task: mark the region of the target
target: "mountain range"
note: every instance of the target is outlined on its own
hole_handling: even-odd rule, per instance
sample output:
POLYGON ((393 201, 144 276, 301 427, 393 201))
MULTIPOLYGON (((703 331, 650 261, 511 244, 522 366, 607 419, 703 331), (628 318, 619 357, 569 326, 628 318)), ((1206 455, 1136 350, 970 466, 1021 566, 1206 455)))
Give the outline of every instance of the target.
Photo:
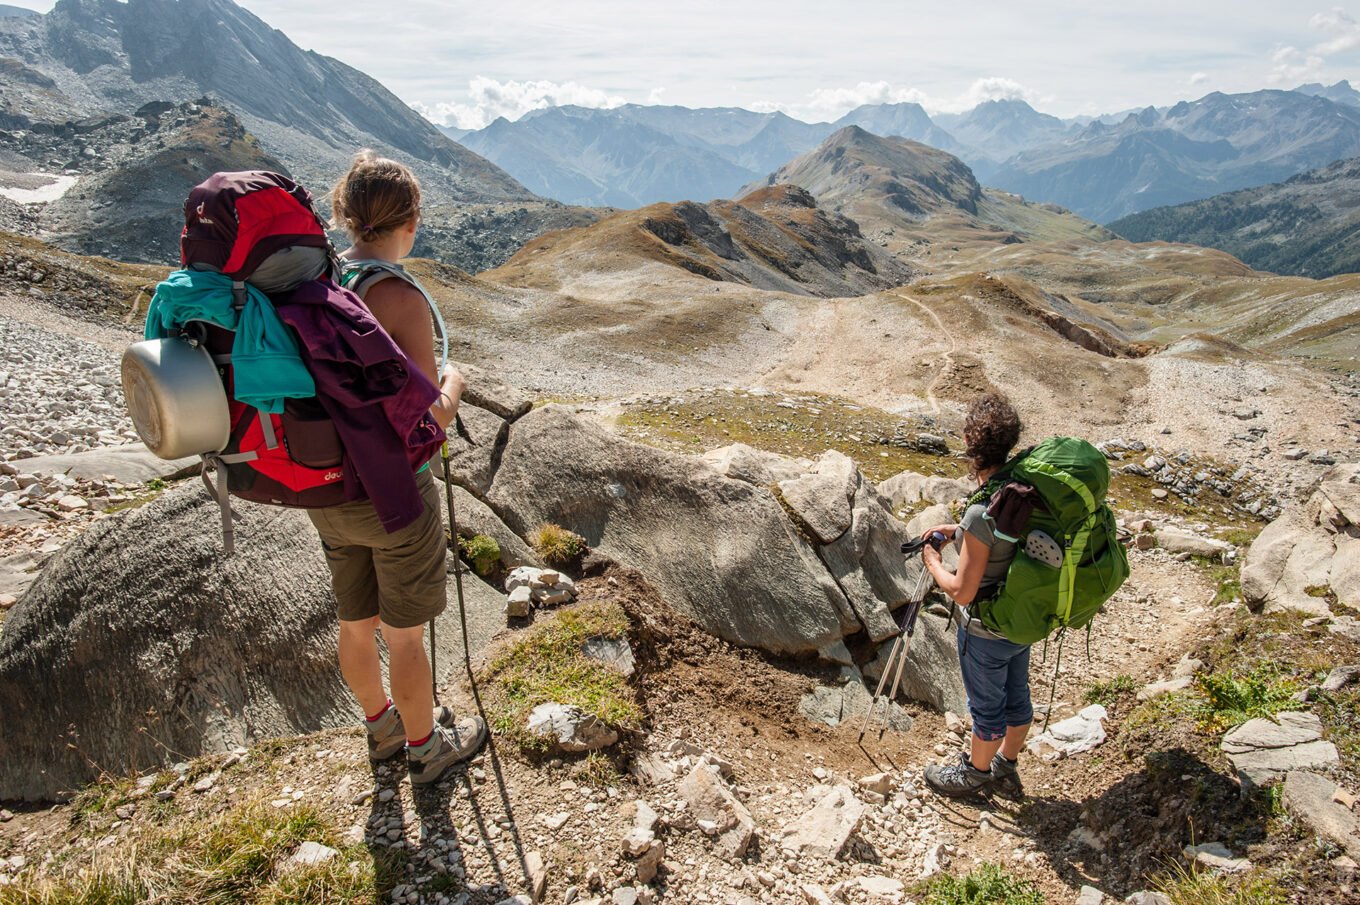
POLYGON ((1319 278, 1360 271, 1360 159, 1352 158, 1295 176, 1284 182, 1245 189, 1177 206, 1155 208, 1113 222, 1110 227, 1119 234, 1135 242, 1163 241, 1185 243, 1217 248, 1230 253, 1258 270, 1319 278))
POLYGON ((222 100, 263 143, 273 148, 298 177, 314 182, 333 175, 361 145, 372 144, 416 164, 434 191, 463 201, 529 200, 533 196, 503 171, 459 146, 372 78, 336 60, 300 48, 287 37, 230 0, 60 0, 47 15, 0 18, 0 85, 4 90, 2 115, 12 129, 28 121, 59 121, 110 112, 127 113, 151 101, 185 102, 207 95, 222 100), (27 90, 38 83, 45 91, 27 90))
POLYGON ((535 192, 571 204, 637 207, 660 201, 700 200, 731 197, 743 186, 763 177, 847 125, 858 125, 874 133, 911 138, 951 152, 963 150, 956 140, 935 125, 920 104, 863 105, 832 123, 807 124, 779 112, 758 113, 738 108, 693 108, 631 104, 605 110, 564 105, 531 112, 513 123, 501 117, 483 129, 472 132, 449 130, 461 143, 517 174, 516 178, 535 192))
POLYGON ((1164 108, 1148 107, 1123 116, 1064 120, 1038 111, 1022 100, 992 100, 964 113, 930 116, 917 104, 865 105, 830 123, 804 123, 780 113, 756 113, 736 108, 697 109, 630 105, 606 110, 564 106, 535 111, 514 122, 501 119, 476 132, 454 132, 464 144, 503 167, 535 192, 567 203, 634 207, 658 201, 726 197, 814 147, 831 134, 851 124, 878 135, 912 139, 959 156, 983 182, 1036 201, 1056 203, 1096 222, 1107 222, 1139 210, 1207 197, 1224 191, 1276 181, 1360 152, 1360 94, 1340 81, 1332 86, 1306 85, 1295 91, 1268 90, 1234 95, 1215 93, 1164 108))

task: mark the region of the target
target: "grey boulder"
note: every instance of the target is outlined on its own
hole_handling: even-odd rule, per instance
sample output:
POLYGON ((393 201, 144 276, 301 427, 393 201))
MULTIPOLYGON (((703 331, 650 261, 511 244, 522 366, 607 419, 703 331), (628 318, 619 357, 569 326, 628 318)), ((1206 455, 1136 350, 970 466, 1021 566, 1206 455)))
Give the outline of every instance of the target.
POLYGON ((549 405, 531 412, 513 426, 487 501, 515 533, 522 535, 544 521, 557 524, 583 536, 593 549, 649 576, 670 604, 711 633, 728 641, 780 653, 810 652, 829 645, 860 626, 843 595, 768 489, 720 475, 701 459, 680 456, 627 441, 575 416, 561 406, 549 405))
POLYGON ((811 470, 812 464, 809 460, 782 456, 778 454, 755 449, 747 445, 738 443, 708 451, 702 458, 723 476, 764 487, 783 481, 795 479, 811 470))
MULTIPOLYGON (((475 495, 482 497, 489 491, 496 467, 496 459, 505 442, 509 425, 507 421, 488 411, 469 404, 459 406, 459 416, 471 441, 457 434, 453 426, 447 430, 451 472, 455 483, 467 488, 475 495)), ((442 469, 440 463, 432 463, 431 467, 442 469)))
POLYGON ((38 476, 64 474, 76 479, 100 480, 109 475, 122 484, 138 484, 156 479, 171 480, 199 472, 201 460, 196 456, 172 460, 161 459, 140 443, 100 448, 80 453, 40 456, 22 460, 25 472, 38 476))
POLYGON ((923 502, 933 504, 948 504, 963 499, 976 489, 976 485, 962 479, 925 475, 909 471, 903 471, 878 484, 879 492, 889 499, 894 510, 913 508, 923 502))
POLYGON ((1207 537, 1174 527, 1162 527, 1153 532, 1158 546, 1172 553, 1186 553, 1191 555, 1221 560, 1235 549, 1233 545, 1224 541, 1207 537))
MULTIPOLYGON (((169 749, 187 757, 220 752, 269 737, 292 736, 330 727, 357 725, 360 713, 339 673, 335 651, 336 616, 329 575, 317 533, 303 512, 239 502, 236 553, 222 556, 219 510, 200 485, 194 482, 172 489, 146 505, 101 520, 55 555, 10 614, 0 634, 0 707, 25 731, 0 733, 0 799, 44 800, 96 778, 99 769, 119 774, 161 766, 169 749)), ((473 650, 480 649, 499 625, 502 596, 469 574, 463 580, 473 650)), ((449 607, 437 621, 438 680, 446 684, 462 674, 462 648, 452 582, 449 607)))
POLYGON ((1285 808, 1305 823, 1321 838, 1344 849, 1350 857, 1360 859, 1360 826, 1354 813, 1350 808, 1335 800, 1338 787, 1330 780, 1314 773, 1300 770, 1290 773, 1285 780, 1283 791, 1283 803, 1285 808))
POLYGON ((535 707, 528 717, 527 728, 530 733, 546 739, 554 753, 582 753, 597 750, 616 743, 619 737, 617 732, 600 721, 595 716, 586 714, 578 707, 556 703, 546 703, 535 707))
POLYGON ((744 857, 755 835, 755 823, 748 809, 728 788, 717 767, 704 763, 697 766, 678 784, 677 793, 687 804, 687 809, 697 828, 714 839, 716 851, 727 860, 737 862, 744 857))
POLYGON ((1293 771, 1325 767, 1340 762, 1335 744, 1321 739, 1323 725, 1315 714, 1303 712, 1284 712, 1276 715, 1276 720, 1257 718, 1250 720, 1226 734, 1220 746, 1236 770, 1244 789, 1269 783, 1293 771))

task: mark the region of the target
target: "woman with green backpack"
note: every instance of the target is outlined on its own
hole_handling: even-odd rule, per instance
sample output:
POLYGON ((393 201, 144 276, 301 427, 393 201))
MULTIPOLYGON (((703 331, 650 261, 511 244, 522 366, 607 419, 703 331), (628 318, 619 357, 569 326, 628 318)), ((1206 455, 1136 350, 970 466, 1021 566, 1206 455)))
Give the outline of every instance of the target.
MULTIPOLYGON (((985 626, 981 620, 963 614, 958 634, 961 667, 973 726, 970 750, 951 763, 926 767, 925 782, 934 792, 953 797, 969 796, 993 789, 1018 797, 1023 793, 1016 765, 1033 717, 1029 684, 1029 645, 1017 644, 985 626)), ((955 540, 960 555, 956 572, 944 567, 940 552, 928 543, 923 549, 924 562, 940 589, 964 609, 981 599, 994 595, 1005 579, 1017 549, 1017 542, 999 534, 985 500, 968 505, 959 524, 934 526, 925 536, 937 531, 955 540)), ((991 392, 974 400, 968 409, 963 432, 972 475, 981 489, 1007 462, 1022 432, 1021 420, 1005 396, 991 392)))
POLYGON ((958 634, 961 667, 973 726, 970 749, 955 762, 926 768, 925 783, 940 794, 958 797, 993 790, 1016 799, 1024 793, 1015 766, 1033 718, 1029 684, 1029 646, 1057 632, 1059 654, 1066 629, 1086 627, 1129 575, 1128 561, 1118 537, 1115 516, 1106 501, 1111 476, 1104 454, 1082 438, 1050 437, 1010 458, 1023 426, 1006 397, 990 392, 970 404, 964 426, 965 451, 980 489, 970 497, 960 524, 935 526, 926 532, 955 537, 960 556, 955 572, 944 568, 939 552, 929 544, 923 549, 924 564, 942 590, 965 612, 958 634))

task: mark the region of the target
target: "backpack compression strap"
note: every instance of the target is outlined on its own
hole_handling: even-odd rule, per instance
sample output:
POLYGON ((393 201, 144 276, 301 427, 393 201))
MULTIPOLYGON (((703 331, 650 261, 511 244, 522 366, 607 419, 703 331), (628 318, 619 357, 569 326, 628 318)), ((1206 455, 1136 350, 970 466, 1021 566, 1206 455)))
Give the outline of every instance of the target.
POLYGON ((1089 488, 1081 481, 1047 462, 1029 462, 1027 467, 1060 482, 1079 496, 1085 506, 1087 514, 1075 533, 1067 532, 1064 537, 1064 557, 1059 579, 1059 595, 1057 613, 1060 624, 1065 626, 1069 620, 1074 600, 1076 572, 1078 564, 1083 557, 1097 518, 1098 506, 1089 488))

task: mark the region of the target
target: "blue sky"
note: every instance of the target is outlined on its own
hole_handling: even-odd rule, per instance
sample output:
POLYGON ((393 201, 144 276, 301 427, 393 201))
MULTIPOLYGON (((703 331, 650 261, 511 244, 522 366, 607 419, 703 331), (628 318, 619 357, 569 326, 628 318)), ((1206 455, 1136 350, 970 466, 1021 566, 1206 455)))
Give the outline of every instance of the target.
MULTIPOLYGON (((1139 3, 975 2, 947 4, 894 0, 855 0, 836 6, 821 0, 691 0, 687 4, 524 0, 360 3, 349 0, 246 0, 241 4, 306 47, 363 69, 436 121, 476 128, 498 115, 513 117, 553 102, 605 106, 628 102, 780 109, 805 119, 834 119, 859 103, 913 100, 933 112, 962 110, 994 97, 1020 97, 1055 115, 1098 114, 1198 97, 1210 91, 1244 91, 1360 76, 1360 2, 1355 8, 1256 0, 1149 0, 1139 3)), ((45 0, 4 0, 13 5, 50 10, 45 0)))

